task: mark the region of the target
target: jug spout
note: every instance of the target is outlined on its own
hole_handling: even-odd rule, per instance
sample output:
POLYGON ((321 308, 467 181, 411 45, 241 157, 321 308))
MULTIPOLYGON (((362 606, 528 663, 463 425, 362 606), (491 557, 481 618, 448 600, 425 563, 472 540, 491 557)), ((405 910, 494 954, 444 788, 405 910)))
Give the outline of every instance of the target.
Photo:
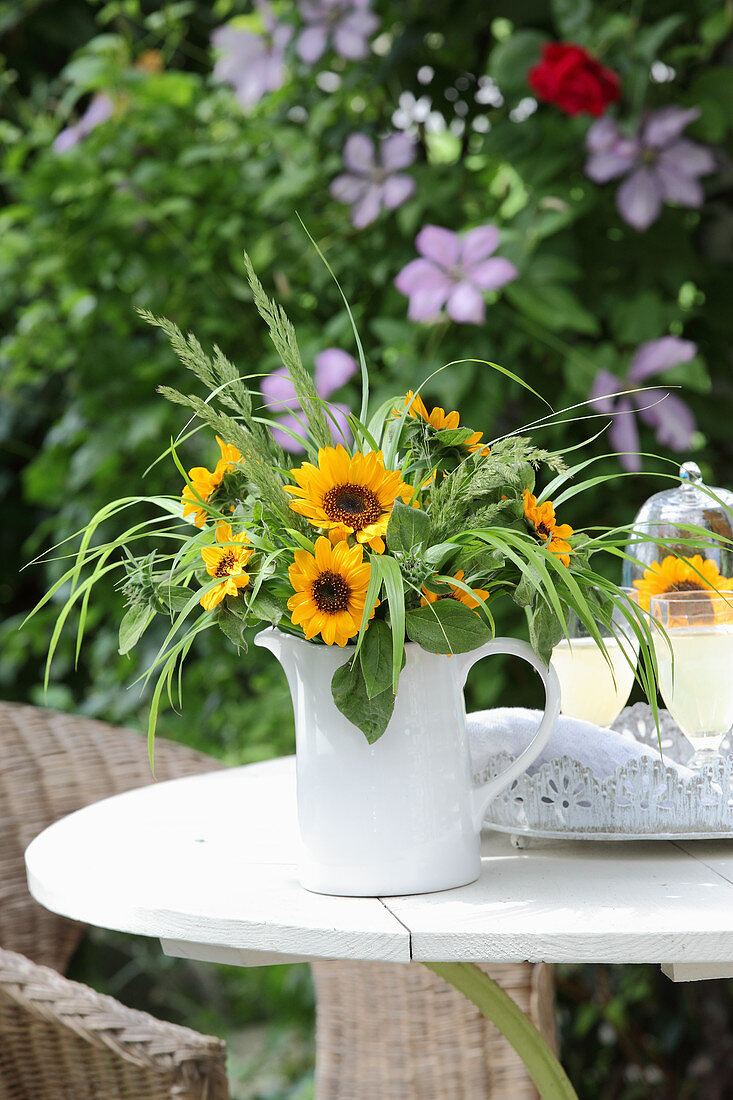
POLYGON ((255 645, 268 649, 278 660, 288 675, 293 670, 295 649, 299 640, 291 635, 281 631, 274 627, 268 627, 257 634, 254 640, 255 645))
POLYGON ((297 654, 299 646, 303 645, 303 641, 272 626, 259 632, 254 639, 255 644, 270 651, 280 663, 286 675, 290 687, 292 692, 297 678, 297 654))
POLYGON ((280 660, 283 648, 283 642, 286 636, 281 632, 272 627, 259 631, 254 640, 256 645, 269 650, 280 660))

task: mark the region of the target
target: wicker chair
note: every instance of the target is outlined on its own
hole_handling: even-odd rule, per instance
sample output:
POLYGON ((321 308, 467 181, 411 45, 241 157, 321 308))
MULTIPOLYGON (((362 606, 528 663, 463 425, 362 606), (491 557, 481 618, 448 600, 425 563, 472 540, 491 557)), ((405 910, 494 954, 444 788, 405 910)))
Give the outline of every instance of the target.
POLYGON ((180 1026, 161 1022, 147 1014, 127 1008, 109 996, 102 995, 16 953, 0 949, 0 1100, 170 1100, 224 1100, 228 1095, 223 1042, 180 1026))
MULTIPOLYGON (((27 706, 0 702, 0 1100, 227 1100, 229 1095, 225 1067, 225 1043, 155 1019, 61 976, 86 926, 52 914, 33 901, 27 890, 23 853, 30 841, 51 822, 89 803, 152 781, 144 739, 137 733, 90 720, 27 706)), ((221 764, 184 746, 159 740, 156 750, 156 777, 165 780, 212 770, 221 764)))
MULTIPOLYGON (((316 1100, 538 1100, 539 1095, 520 1059, 496 1028, 460 993, 421 965, 350 961, 311 963, 317 994, 316 1100)), ((557 1042, 552 968, 544 964, 518 963, 481 966, 525 1011, 556 1052, 557 1042)))

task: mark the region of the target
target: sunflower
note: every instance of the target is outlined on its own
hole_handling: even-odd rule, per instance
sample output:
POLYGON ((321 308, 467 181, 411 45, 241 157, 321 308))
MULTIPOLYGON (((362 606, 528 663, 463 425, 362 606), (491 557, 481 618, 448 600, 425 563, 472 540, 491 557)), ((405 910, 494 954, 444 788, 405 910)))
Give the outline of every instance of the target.
MULTIPOLYGON (((446 412, 442 407, 434 407, 429 414, 420 395, 408 389, 404 403, 410 417, 422 419, 436 430, 457 429, 460 425, 460 414, 456 411, 446 412)), ((483 436, 483 432, 474 432, 460 447, 471 453, 481 451, 482 455, 490 454, 490 448, 485 446, 480 442, 483 436)), ((400 415, 400 410, 394 409, 395 414, 400 415)))
POLYGON ((216 528, 216 540, 220 545, 205 547, 201 550, 201 556, 205 562, 207 573, 212 577, 222 578, 221 582, 209 590, 204 592, 200 600, 201 605, 207 610, 213 609, 228 595, 236 596, 241 588, 247 587, 250 579, 245 567, 253 551, 249 544, 249 540, 245 531, 233 536, 231 524, 223 523, 216 528))
POLYGON ((645 610, 649 610, 651 597, 679 592, 696 591, 711 591, 724 592, 733 590, 733 578, 722 577, 715 561, 711 559, 704 559, 698 554, 689 559, 667 556, 661 562, 655 561, 645 571, 642 579, 633 582, 639 593, 639 604, 645 610))
POLYGON ((188 474, 191 484, 184 487, 182 495, 183 517, 193 515, 193 521, 198 528, 203 527, 208 517, 207 511, 201 507, 202 502, 208 502, 220 484, 225 474, 241 460, 241 453, 232 445, 225 444, 217 435, 216 440, 222 454, 213 472, 204 467, 195 467, 189 470, 188 474))
POLYGON ((318 466, 306 463, 291 472, 298 485, 283 487, 297 499, 290 502, 291 509, 307 518, 312 525, 327 530, 332 543, 337 543, 353 534, 359 543, 366 543, 379 554, 385 550, 384 536, 395 499, 400 496, 407 503, 412 497, 412 488, 403 482, 399 472, 385 469, 382 451, 358 453, 351 457, 343 446, 320 448, 318 455, 318 466))
POLYGON ((545 548, 558 556, 560 560, 565 566, 569 566, 569 557, 572 549, 567 540, 573 533, 572 527, 567 524, 557 525, 553 504, 550 500, 538 505, 536 497, 527 490, 523 493, 525 517, 538 537, 543 541, 545 548))
MULTIPOLYGON (((316 541, 314 555, 303 549, 295 551, 293 564, 289 567, 289 578, 295 594, 288 600, 292 624, 301 627, 308 641, 320 633, 326 644, 342 646, 359 632, 372 567, 363 561, 363 547, 357 544, 351 548, 346 541, 340 541, 333 547, 328 538, 321 536, 316 541)), ((373 608, 369 619, 375 615, 373 608)))
MULTIPOLYGON (((471 610, 477 610, 480 606, 482 601, 488 601, 490 593, 486 590, 480 589, 472 589, 474 596, 470 595, 458 586, 448 583, 451 590, 450 594, 441 595, 430 590, 423 586, 422 590, 421 607, 433 603, 441 599, 451 598, 463 604, 471 610)), ((456 581, 464 581, 464 570, 460 570, 453 575, 456 581)))

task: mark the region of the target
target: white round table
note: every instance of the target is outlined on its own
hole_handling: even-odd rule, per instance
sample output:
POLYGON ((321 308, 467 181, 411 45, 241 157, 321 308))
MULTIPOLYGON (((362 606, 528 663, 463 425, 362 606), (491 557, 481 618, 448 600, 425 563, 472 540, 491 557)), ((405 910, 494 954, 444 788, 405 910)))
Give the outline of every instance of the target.
POLYGON ((48 827, 25 852, 29 887, 36 900, 54 912, 97 926, 159 938, 167 955, 248 966, 322 958, 424 962, 462 990, 501 1028, 525 1059, 544 1096, 575 1096, 548 1047, 537 1054, 543 1040, 513 1004, 472 962, 546 961, 553 962, 659 963, 673 980, 733 976, 733 844, 729 842, 635 842, 612 844, 555 841, 517 850, 504 835, 485 835, 481 878, 472 885, 436 894, 385 898, 342 898, 308 893, 297 884, 298 837, 294 758, 285 759, 171 781, 128 792, 85 808, 48 827))

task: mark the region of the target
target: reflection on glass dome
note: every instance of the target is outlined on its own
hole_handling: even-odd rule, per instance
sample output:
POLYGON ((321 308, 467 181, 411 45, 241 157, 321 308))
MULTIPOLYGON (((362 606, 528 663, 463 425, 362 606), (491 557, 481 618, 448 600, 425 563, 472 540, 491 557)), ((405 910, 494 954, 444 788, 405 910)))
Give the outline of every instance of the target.
MULTIPOLYGON (((733 492, 705 486, 700 469, 694 462, 686 462, 680 469, 680 485, 653 495, 644 504, 636 516, 633 526, 637 538, 647 532, 656 538, 664 538, 672 543, 663 551, 663 556, 672 555, 689 558, 696 554, 714 562, 724 577, 733 577, 733 545, 726 546, 718 540, 722 537, 733 541, 733 492), (710 533, 710 537, 690 531, 691 526, 710 533)), ((629 543, 626 552, 635 561, 625 560, 623 570, 623 586, 631 586, 634 581, 642 578, 645 570, 654 562, 659 560, 661 551, 654 542, 640 540, 629 543)))

